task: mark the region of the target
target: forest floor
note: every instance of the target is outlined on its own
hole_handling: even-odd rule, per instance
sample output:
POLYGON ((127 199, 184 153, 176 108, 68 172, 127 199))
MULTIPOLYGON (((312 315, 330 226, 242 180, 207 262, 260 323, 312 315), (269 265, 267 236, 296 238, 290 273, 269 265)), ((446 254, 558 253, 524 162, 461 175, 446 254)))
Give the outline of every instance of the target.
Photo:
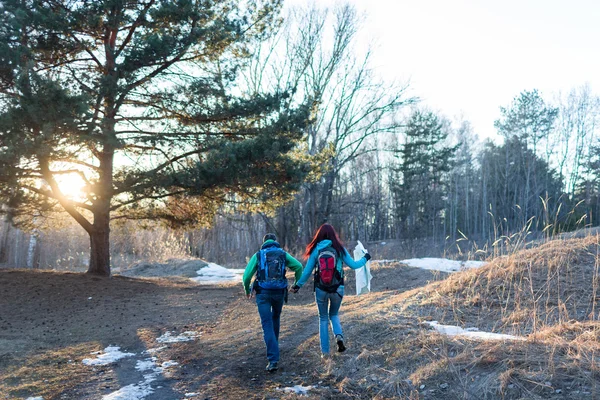
MULTIPOLYGON (((139 278, 123 277, 101 278, 72 273, 0 269, 0 399, 166 399, 284 399, 307 398, 342 399, 400 398, 443 399, 593 398, 599 394, 596 347, 589 352, 591 344, 579 341, 577 346, 545 338, 516 342, 480 341, 441 335, 426 324, 433 319, 457 324, 468 306, 478 307, 466 300, 459 306, 427 305, 419 307, 444 292, 448 274, 408 267, 397 263, 373 266, 372 293, 354 297, 353 273, 349 273, 341 318, 348 350, 324 360, 320 357, 316 308, 310 282, 284 306, 280 339, 281 358, 280 369, 274 373, 265 372, 266 358, 260 322, 254 301, 245 298, 240 284, 201 285, 184 278, 139 278), (94 365, 93 361, 115 346, 128 355, 111 363, 94 365), (168 343, 160 340, 186 334, 194 340, 168 343), (580 360, 591 358, 591 366, 580 360)), ((489 328, 495 325, 481 313, 468 322, 489 328)), ((572 331, 596 334, 599 330, 595 326, 568 331, 571 339, 581 337, 572 331)), ((584 257, 583 262, 594 270, 594 261, 584 257)))

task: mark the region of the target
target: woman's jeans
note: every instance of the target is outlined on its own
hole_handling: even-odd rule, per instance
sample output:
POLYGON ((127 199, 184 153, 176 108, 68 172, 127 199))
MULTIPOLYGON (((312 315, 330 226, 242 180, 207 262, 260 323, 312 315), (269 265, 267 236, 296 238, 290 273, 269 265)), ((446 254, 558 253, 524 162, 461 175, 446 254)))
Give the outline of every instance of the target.
POLYGON ((265 290, 263 289, 260 294, 256 294, 256 301, 262 325, 264 339, 267 350, 267 358, 269 362, 278 362, 280 357, 278 340, 280 328, 280 318, 284 302, 284 290, 265 290))
POLYGON ((315 296, 318 309, 320 325, 319 326, 320 341, 321 353, 328 354, 330 350, 329 335, 329 330, 328 326, 330 321, 334 336, 339 335, 343 336, 343 333, 338 313, 342 303, 344 292, 344 286, 339 286, 337 292, 329 293, 318 288, 315 289, 315 296))

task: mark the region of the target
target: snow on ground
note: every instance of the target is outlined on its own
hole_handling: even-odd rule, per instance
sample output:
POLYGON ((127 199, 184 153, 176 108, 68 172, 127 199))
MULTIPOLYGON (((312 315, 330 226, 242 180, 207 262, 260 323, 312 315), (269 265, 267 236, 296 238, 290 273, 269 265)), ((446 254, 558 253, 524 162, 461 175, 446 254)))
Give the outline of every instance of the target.
POLYGON ((163 373, 166 368, 178 365, 176 361, 171 360, 163 362, 161 366, 157 365, 157 357, 151 357, 146 359, 137 361, 136 364, 135 369, 143 373, 144 380, 137 383, 125 386, 116 391, 102 397, 102 400, 141 400, 154 392, 151 383, 157 380, 163 373))
MULTIPOLYGON (((135 384, 125 386, 114 392, 104 396, 101 400, 141 400, 154 392, 151 383, 158 379, 166 368, 178 366, 176 361, 167 361, 158 366, 156 357, 151 357, 146 359, 137 361, 135 368, 144 373, 144 380, 135 384)), ((420 258, 422 259, 394 260, 372 260, 378 263, 400 262, 418 268, 448 272, 454 272, 482 266, 486 262, 469 261, 465 262, 436 258, 420 258)), ((235 281, 240 281, 244 269, 228 269, 210 262, 207 266, 197 271, 198 276, 191 279, 203 284, 210 284, 235 281)), ((459 327, 439 324, 435 321, 427 323, 441 333, 451 336, 460 335, 482 340, 525 340, 524 338, 510 335, 482 332, 474 328, 463 329, 459 327)), ((121 352, 119 346, 109 346, 102 352, 96 352, 97 358, 87 358, 82 361, 86 365, 106 365, 125 357, 135 356, 137 354, 121 352)), ((167 332, 155 340, 160 343, 171 343, 195 340, 201 333, 191 331, 187 331, 177 335, 167 332)), ((290 392, 301 395, 307 395, 313 386, 296 385, 292 387, 280 388, 276 389, 285 392, 290 392)), ((163 350, 166 346, 146 350, 144 354, 152 354, 163 350)), ((185 397, 195 397, 198 393, 186 393, 185 397)), ((26 400, 44 400, 40 397, 33 397, 26 400)))
POLYGON ((156 357, 143 360, 138 360, 135 369, 142 372, 148 372, 143 375, 144 380, 136 384, 131 384, 123 387, 116 391, 102 397, 102 400, 139 400, 153 393, 154 389, 150 385, 153 381, 157 380, 163 369, 155 364, 156 357))
MULTIPOLYGON (((159 379, 166 369, 179 365, 179 363, 173 360, 166 361, 159 365, 157 357, 152 356, 148 358, 142 359, 136 361, 135 369, 139 371, 143 374, 143 381, 125 386, 116 391, 102 397, 102 400, 141 400, 155 392, 151 385, 151 383, 159 379)), ((124 353, 120 351, 118 346, 109 346, 102 352, 97 352, 91 353, 98 356, 94 359, 83 359, 83 364, 92 366, 99 365, 106 365, 115 362, 124 357, 136 356, 138 354, 132 353, 124 353)), ((193 340, 200 334, 192 331, 188 331, 176 336, 168 332, 156 340, 163 343, 170 343, 193 340)), ((161 347, 147 350, 141 354, 150 354, 155 353, 167 347, 166 345, 161 347)), ((31 398, 26 400, 43 400, 43 398, 31 398)))
POLYGON ((193 280, 202 284, 211 284, 235 281, 241 281, 241 277, 244 272, 244 269, 228 269, 214 263, 211 263, 197 271, 198 277, 190 278, 193 280))
POLYGON ((122 358, 127 357, 134 356, 134 353, 124 353, 119 350, 121 348, 118 346, 109 346, 104 349, 104 353, 100 352, 91 353, 97 355, 97 358, 94 359, 88 358, 82 360, 83 364, 88 365, 106 365, 114 362, 122 358))
POLYGON ((132 384, 125 386, 117 391, 109 394, 102 397, 102 400, 137 400, 142 399, 146 397, 154 392, 150 385, 151 380, 148 380, 138 384, 132 384))
POLYGON ((175 361, 171 360, 167 361, 166 361, 161 364, 161 368, 165 369, 171 367, 179 365, 179 363, 175 361))
POLYGON ((523 337, 504 334, 494 333, 480 331, 476 328, 468 328, 464 329, 457 326, 447 325, 442 325, 435 321, 427 321, 425 322, 439 332, 446 335, 451 336, 463 336, 475 339, 482 340, 527 340, 523 337))
POLYGON ((158 338, 156 340, 160 343, 173 343, 178 342, 191 341, 200 335, 198 332, 190 331, 186 331, 177 336, 172 335, 171 332, 167 332, 158 338))
POLYGON ((29 397, 25 400, 44 400, 43 397, 39 396, 40 397, 29 397))
POLYGON ((144 360, 138 360, 136 363, 135 369, 139 371, 146 371, 151 370, 155 372, 161 372, 162 368, 158 367, 156 364, 157 359, 156 357, 152 357, 144 360))
POLYGON ((145 350, 144 353, 151 354, 158 352, 167 348, 168 346, 165 345, 157 348, 153 348, 145 350))
POLYGON ((309 390, 313 389, 313 386, 308 386, 296 385, 292 387, 278 388, 276 389, 279 391, 288 392, 292 392, 301 395, 307 395, 309 390))
POLYGON ((415 259, 397 260, 372 260, 377 263, 388 263, 397 262, 406 264, 410 266, 423 269, 440 271, 445 272, 456 272, 474 268, 478 268, 486 264, 486 262, 476 261, 461 261, 438 258, 413 258, 415 259))

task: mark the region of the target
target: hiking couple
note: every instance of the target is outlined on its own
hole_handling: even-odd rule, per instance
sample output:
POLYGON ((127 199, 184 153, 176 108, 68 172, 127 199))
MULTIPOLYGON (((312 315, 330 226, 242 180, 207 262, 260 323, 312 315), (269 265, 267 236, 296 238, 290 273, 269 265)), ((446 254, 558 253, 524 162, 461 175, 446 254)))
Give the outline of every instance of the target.
POLYGON ((272 372, 278 370, 280 318, 284 302, 287 302, 288 284, 285 274, 286 267, 295 272, 295 282, 290 291, 296 293, 307 281, 314 270, 315 294, 320 323, 319 330, 322 357, 329 356, 329 322, 336 340, 338 352, 345 351, 344 337, 338 313, 344 296, 344 275, 342 265, 344 263, 354 270, 365 265, 371 257, 367 252, 360 260, 355 261, 344 247, 333 227, 324 223, 317 231, 311 242, 307 245, 304 255, 306 265, 303 270, 301 263, 282 249, 273 233, 264 236, 261 248, 248 262, 242 279, 246 295, 249 299, 255 294, 266 346, 268 363, 266 370, 272 372), (251 288, 250 281, 256 275, 251 288))

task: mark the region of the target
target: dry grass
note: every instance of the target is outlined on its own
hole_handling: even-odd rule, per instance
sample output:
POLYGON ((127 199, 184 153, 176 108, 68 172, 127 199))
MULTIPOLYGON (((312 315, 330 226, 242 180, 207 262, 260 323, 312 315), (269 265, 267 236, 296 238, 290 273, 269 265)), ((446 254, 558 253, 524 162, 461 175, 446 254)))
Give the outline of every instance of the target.
POLYGON ((7 368, 0 376, 0 398, 27 398, 32 392, 48 400, 58 398, 55 394, 71 390, 77 386, 99 379, 109 381, 109 376, 98 377, 97 373, 81 367, 82 355, 87 355, 94 351, 102 350, 98 343, 85 343, 46 351, 35 355, 7 368))
MULTIPOLYGON (((449 338, 422 328, 419 333, 411 334, 399 330, 396 335, 392 334, 383 343, 378 340, 369 341, 369 329, 351 329, 352 335, 364 347, 358 354, 339 357, 331 368, 330 374, 336 379, 342 381, 342 389, 362 394, 361 398, 402 398, 447 399, 484 399, 563 398, 563 394, 568 394, 570 398, 589 398, 592 394, 597 395, 596 388, 600 382, 597 375, 598 355, 597 344, 586 346, 591 337, 584 335, 570 342, 565 340, 556 341, 549 338, 543 341, 509 342, 480 342, 458 337, 449 338), (352 386, 344 387, 348 382, 352 382, 352 386)), ((417 324, 407 320, 402 325, 418 330, 417 324)))
POLYGON ((574 320, 581 321, 598 319, 597 300, 600 244, 598 235, 581 239, 557 240, 547 243, 536 249, 528 249, 493 261, 483 268, 453 275, 446 280, 425 288, 413 303, 436 319, 463 325, 473 325, 486 330, 524 335, 528 335, 546 327, 574 320))

